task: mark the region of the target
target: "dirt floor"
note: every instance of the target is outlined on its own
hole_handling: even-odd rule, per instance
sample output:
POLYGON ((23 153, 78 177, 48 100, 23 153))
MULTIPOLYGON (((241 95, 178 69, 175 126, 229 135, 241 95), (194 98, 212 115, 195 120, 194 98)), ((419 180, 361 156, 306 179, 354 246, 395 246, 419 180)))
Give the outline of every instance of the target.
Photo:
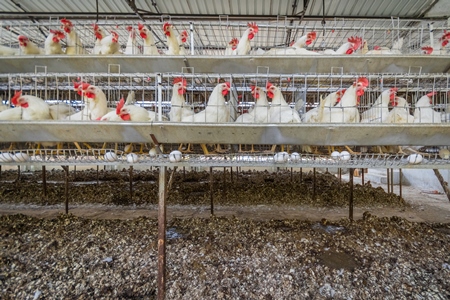
MULTIPOLYGON (((415 222, 450 223, 450 203, 445 194, 438 194, 431 191, 422 191, 410 186, 402 186, 402 196, 408 205, 404 207, 394 207, 387 205, 355 205, 353 211, 353 219, 361 219, 364 212, 368 211, 372 214, 381 217, 397 216, 415 222)), ((317 221, 325 218, 329 220, 337 220, 349 217, 349 206, 335 207, 319 207, 301 203, 297 205, 291 204, 268 203, 249 205, 240 205, 215 203, 213 209, 214 216, 235 216, 242 219, 266 220, 275 219, 293 219, 317 221)), ((91 203, 82 203, 74 204, 70 203, 68 211, 76 216, 94 219, 131 219, 143 216, 157 218, 158 213, 157 204, 123 205, 118 205, 91 203)), ((21 214, 43 218, 53 218, 64 212, 65 208, 63 204, 43 205, 1 202, 0 207, 0 215, 21 214)), ((167 203, 167 216, 169 220, 176 217, 186 218, 197 217, 206 218, 211 216, 211 204, 207 203, 183 205, 179 204, 167 203)), ((373 188, 381 187, 386 191, 388 186, 381 184, 371 183, 373 188)), ((354 177, 354 185, 361 184, 361 177, 354 177)), ((395 185, 394 194, 399 194, 399 186, 395 185)), ((348 179, 348 175, 343 175, 342 179, 345 183, 348 179)))

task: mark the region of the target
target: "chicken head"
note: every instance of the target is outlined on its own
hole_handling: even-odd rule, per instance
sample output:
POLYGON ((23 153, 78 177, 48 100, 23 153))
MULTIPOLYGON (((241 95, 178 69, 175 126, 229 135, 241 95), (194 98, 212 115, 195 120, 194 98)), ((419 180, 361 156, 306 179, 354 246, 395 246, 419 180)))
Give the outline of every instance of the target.
POLYGON ((27 47, 27 45, 29 41, 28 37, 24 36, 25 35, 22 35, 18 36, 19 45, 22 47, 27 47))
POLYGON ((429 55, 432 54, 433 50, 434 50, 433 47, 429 46, 425 46, 421 48, 423 54, 429 55))
POLYGON ((177 89, 179 95, 183 95, 185 93, 186 89, 187 83, 186 79, 180 77, 173 79, 173 84, 177 89))
POLYGON ((437 94, 437 92, 431 92, 429 93, 425 96, 429 97, 429 103, 432 104, 432 100, 433 96, 437 94))
POLYGON ((346 52, 346 54, 351 54, 360 48, 362 44, 362 38, 360 37, 356 37, 350 36, 352 37, 348 38, 348 42, 350 43, 350 47, 346 52))
POLYGON ((173 27, 173 25, 168 22, 166 22, 165 24, 164 22, 163 28, 164 34, 169 37, 171 36, 171 32, 173 27))
POLYGON ((144 39, 146 39, 148 34, 148 30, 146 26, 145 27, 142 23, 138 23, 138 29, 140 36, 144 39))
POLYGON ((64 32, 57 30, 50 29, 50 33, 54 35, 53 36, 52 41, 55 43, 59 43, 61 39, 65 38, 65 36, 64 32))
POLYGON ((75 82, 75 81, 73 82, 74 86, 74 90, 78 92, 76 93, 81 96, 84 90, 85 91, 90 85, 91 84, 84 82, 75 82))
POLYGON ((240 41, 236 38, 232 38, 230 42, 229 41, 229 45, 230 45, 232 50, 236 50, 237 46, 239 42, 240 41))
POLYGON ((71 21, 64 18, 59 21, 62 23, 61 28, 62 29, 67 33, 70 34, 73 28, 73 25, 71 21))
POLYGON ((121 98, 116 108, 116 114, 121 117, 122 120, 126 121, 130 121, 131 118, 128 110, 124 106, 125 102, 123 98, 121 98))
POLYGON ((277 87, 272 84, 273 83, 267 82, 266 87, 267 92, 267 96, 272 99, 273 97, 274 99, 274 93, 277 89, 277 87))
POLYGON ((397 97, 396 98, 396 94, 398 90, 398 88, 397 88, 393 87, 395 88, 390 88, 389 91, 390 95, 389 98, 390 96, 390 101, 391 105, 395 106, 395 102, 397 97))
POLYGON ((305 43, 306 45, 310 45, 315 40, 317 36, 317 33, 313 31, 309 33, 308 32, 307 37, 305 43))
POLYGON ((27 108, 28 107, 28 103, 24 97, 22 97, 22 92, 20 91, 16 91, 14 95, 11 100, 11 102, 15 107, 19 106, 23 108, 27 108))
POLYGON ((261 88, 257 86, 253 86, 252 84, 251 89, 251 93, 255 99, 259 99, 261 90, 261 88))
POLYGON ((225 96, 227 95, 230 90, 231 87, 230 82, 225 82, 221 84, 222 86, 222 95, 225 96))
POLYGON ((255 37, 254 36, 258 31, 259 30, 258 27, 255 22, 249 22, 248 24, 248 28, 249 32, 248 35, 248 39, 251 40, 255 37))
POLYGON ((93 25, 94 31, 94 33, 97 39, 101 40, 102 39, 104 35, 103 30, 98 26, 99 25, 94 23, 93 25))

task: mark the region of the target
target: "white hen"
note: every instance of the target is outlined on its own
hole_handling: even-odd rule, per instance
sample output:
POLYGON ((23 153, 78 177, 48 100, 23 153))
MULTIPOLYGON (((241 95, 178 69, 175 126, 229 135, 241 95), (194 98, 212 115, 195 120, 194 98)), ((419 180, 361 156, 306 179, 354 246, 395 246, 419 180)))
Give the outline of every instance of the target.
POLYGON ((285 100, 282 94, 280 89, 269 82, 267 82, 266 87, 267 92, 267 96, 272 99, 271 105, 269 111, 269 123, 301 123, 301 119, 298 113, 295 109, 291 108, 289 104, 285 100))
POLYGON ((361 47, 362 43, 362 38, 360 37, 355 37, 351 36, 353 37, 348 38, 347 42, 343 44, 335 51, 331 49, 326 49, 323 53, 323 54, 328 55, 341 55, 345 54, 349 55, 353 53, 361 47))
POLYGON ((194 111, 186 104, 184 96, 186 89, 187 83, 186 79, 182 78, 175 78, 173 81, 173 85, 171 101, 171 109, 169 113, 169 117, 170 121, 176 122, 180 122, 184 118, 188 118, 194 116, 194 111))
POLYGON ((269 123, 269 104, 266 93, 263 90, 263 89, 257 86, 251 86, 251 92, 256 102, 253 108, 249 112, 242 114, 236 119, 235 123, 269 123))
POLYGON ((250 42, 258 31, 259 30, 257 25, 255 24, 257 23, 248 23, 248 27, 244 32, 238 44, 235 52, 232 53, 235 55, 246 55, 250 53, 251 47, 250 42))
POLYGON ((437 93, 435 92, 431 92, 423 96, 416 102, 414 114, 414 123, 441 123, 441 113, 435 111, 432 107, 432 97, 437 93))
POLYGON ((160 55, 160 54, 157 47, 152 33, 150 29, 146 26, 141 23, 138 23, 138 27, 139 33, 142 38, 144 42, 143 54, 148 55, 160 55))
POLYGON ((319 107, 314 107, 316 108, 311 109, 302 116, 302 120, 303 122, 312 123, 317 123, 321 122, 322 117, 323 116, 319 114, 319 109, 323 110, 322 111, 328 107, 331 107, 340 102, 341 97, 343 96, 346 90, 347 89, 344 89, 331 93, 328 95, 323 99, 321 99, 319 107))
POLYGON ((396 96, 397 88, 391 88, 382 92, 378 98, 368 110, 362 113, 361 118, 361 123, 383 123, 388 122, 389 116, 389 106, 390 101, 393 105, 396 96))
POLYGON ((72 55, 85 54, 85 50, 77 32, 74 30, 74 26, 72 22, 70 20, 64 19, 59 20, 62 24, 61 26, 63 30, 67 33, 67 41, 66 54, 68 55, 72 55))
POLYGON ((393 104, 394 108, 389 112, 389 114, 387 122, 390 123, 413 123, 414 121, 414 116, 411 115, 409 111, 410 107, 408 103, 405 98, 399 97, 395 97, 393 104))

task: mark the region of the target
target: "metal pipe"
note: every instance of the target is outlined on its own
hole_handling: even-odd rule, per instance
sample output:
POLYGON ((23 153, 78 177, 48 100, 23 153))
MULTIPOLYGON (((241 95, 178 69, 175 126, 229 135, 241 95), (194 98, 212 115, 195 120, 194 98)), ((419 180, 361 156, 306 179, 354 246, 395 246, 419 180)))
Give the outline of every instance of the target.
POLYGON ((365 182, 364 177, 364 173, 365 169, 363 167, 361 170, 362 176, 361 174, 362 185, 364 185, 364 180, 365 182))
POLYGON ((44 164, 42 167, 42 173, 43 189, 43 193, 45 198, 47 198, 47 189, 46 172, 46 167, 44 164))
POLYGON ((158 121, 162 122, 162 103, 163 99, 162 94, 162 78, 161 73, 158 73, 157 76, 157 88, 158 92, 157 97, 158 97, 157 101, 158 105, 158 121))
POLYGON ((313 168, 313 200, 316 200, 316 168, 313 168))
POLYGON ((350 168, 349 171, 349 180, 350 186, 349 203, 349 218, 352 222, 353 220, 353 183, 354 180, 353 175, 354 169, 352 168, 350 168))
POLYGON ((96 170, 96 175, 97 187, 99 184, 99 165, 95 166, 97 167, 96 170))
POLYGON ((387 175, 386 175, 387 177, 387 193, 390 193, 390 175, 389 168, 386 169, 387 175))
POLYGON ((65 208, 65 213, 68 214, 69 210, 69 204, 68 206, 69 199, 68 195, 69 183, 69 166, 61 166, 63 169, 65 173, 65 208))
POLYGON ((166 224, 166 187, 167 167, 160 166, 159 173, 159 193, 158 216, 158 265, 157 284, 158 288, 157 295, 157 299, 161 300, 165 300, 166 284, 166 224))
POLYGON ((401 199, 402 197, 402 170, 400 167, 399 172, 399 195, 401 199))
POLYGON ((194 26, 193 22, 190 22, 189 27, 190 25, 190 49, 191 55, 195 55, 194 42, 194 26))
POLYGON ((133 200, 133 166, 130 166, 129 173, 129 184, 130 198, 130 202, 134 201, 133 200))
POLYGON ((213 167, 210 167, 210 209, 211 215, 214 215, 214 209, 213 192, 213 167))

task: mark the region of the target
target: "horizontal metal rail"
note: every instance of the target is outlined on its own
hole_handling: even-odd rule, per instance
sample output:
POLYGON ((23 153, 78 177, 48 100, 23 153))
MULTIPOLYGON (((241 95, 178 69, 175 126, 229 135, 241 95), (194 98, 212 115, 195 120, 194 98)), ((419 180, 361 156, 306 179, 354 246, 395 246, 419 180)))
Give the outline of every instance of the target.
POLYGON ((330 155, 290 154, 286 153, 268 154, 231 154, 211 155, 183 154, 178 161, 171 159, 171 154, 163 154, 154 156, 129 154, 111 149, 91 149, 81 153, 75 149, 65 149, 58 153, 54 150, 18 150, 13 152, 22 160, 7 162, 0 162, 0 165, 9 166, 19 165, 24 166, 59 165, 109 165, 121 167, 127 165, 141 166, 196 167, 263 167, 324 168, 397 168, 420 169, 450 169, 450 160, 440 158, 437 154, 405 155, 379 154, 366 154, 350 155, 345 158, 334 158, 330 155))
POLYGON ((152 143, 150 133, 154 135, 160 143, 232 144, 279 145, 356 146, 389 145, 414 146, 450 146, 450 123, 430 124, 389 124, 373 123, 339 124, 335 123, 323 124, 300 123, 296 124, 252 124, 222 123, 197 123, 151 122, 147 123, 133 122, 66 121, 0 121, 0 142, 96 142, 152 143))

